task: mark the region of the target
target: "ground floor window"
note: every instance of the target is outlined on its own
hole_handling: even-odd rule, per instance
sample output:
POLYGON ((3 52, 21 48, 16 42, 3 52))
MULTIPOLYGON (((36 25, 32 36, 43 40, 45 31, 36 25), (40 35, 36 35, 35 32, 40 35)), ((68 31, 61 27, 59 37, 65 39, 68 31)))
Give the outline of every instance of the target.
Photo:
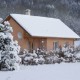
POLYGON ((27 41, 27 48, 30 52, 30 50, 34 50, 34 43, 29 41, 28 39, 27 41))
POLYGON ((27 48, 29 51, 30 47, 30 43, 27 39, 27 48))
POLYGON ((53 42, 53 49, 56 50, 59 46, 59 42, 53 42))

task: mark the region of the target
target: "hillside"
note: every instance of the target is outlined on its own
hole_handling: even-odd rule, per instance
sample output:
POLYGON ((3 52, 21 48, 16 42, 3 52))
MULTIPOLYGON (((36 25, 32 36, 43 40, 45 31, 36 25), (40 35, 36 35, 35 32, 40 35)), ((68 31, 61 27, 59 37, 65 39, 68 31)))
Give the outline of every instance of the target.
POLYGON ((80 0, 0 0, 0 17, 3 17, 4 18, 11 13, 19 13, 24 14, 26 9, 29 9, 27 8, 31 9, 31 15, 37 15, 42 16, 53 17, 61 19, 64 23, 74 30, 76 33, 80 35, 80 0))

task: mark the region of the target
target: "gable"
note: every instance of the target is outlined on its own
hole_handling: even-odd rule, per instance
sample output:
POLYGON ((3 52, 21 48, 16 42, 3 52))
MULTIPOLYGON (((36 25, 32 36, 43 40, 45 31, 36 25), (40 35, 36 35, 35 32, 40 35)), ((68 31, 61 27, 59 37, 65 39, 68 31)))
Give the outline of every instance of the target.
POLYGON ((15 28, 13 30, 17 29, 17 28, 24 32, 26 35, 27 36, 31 37, 31 35, 19 24, 15 19, 10 16, 7 18, 5 19, 8 20, 13 28, 15 28))

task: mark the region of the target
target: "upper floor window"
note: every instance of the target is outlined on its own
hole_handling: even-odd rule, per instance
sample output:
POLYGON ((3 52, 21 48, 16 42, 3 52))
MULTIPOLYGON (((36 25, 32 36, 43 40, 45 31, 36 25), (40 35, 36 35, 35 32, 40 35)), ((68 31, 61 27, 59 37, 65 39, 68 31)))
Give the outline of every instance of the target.
POLYGON ((19 32, 18 32, 17 36, 18 34, 18 39, 22 39, 22 34, 23 33, 19 32))

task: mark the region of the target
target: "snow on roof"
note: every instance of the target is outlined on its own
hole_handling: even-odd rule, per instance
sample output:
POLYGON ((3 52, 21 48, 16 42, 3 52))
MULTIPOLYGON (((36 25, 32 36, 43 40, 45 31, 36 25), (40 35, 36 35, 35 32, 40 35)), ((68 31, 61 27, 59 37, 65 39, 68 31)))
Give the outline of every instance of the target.
POLYGON ((67 26, 59 19, 53 18, 41 17, 37 16, 33 16, 20 14, 10 14, 10 16, 16 20, 30 35, 38 37, 55 37, 60 38, 58 37, 63 38, 80 38, 80 37, 67 26))

